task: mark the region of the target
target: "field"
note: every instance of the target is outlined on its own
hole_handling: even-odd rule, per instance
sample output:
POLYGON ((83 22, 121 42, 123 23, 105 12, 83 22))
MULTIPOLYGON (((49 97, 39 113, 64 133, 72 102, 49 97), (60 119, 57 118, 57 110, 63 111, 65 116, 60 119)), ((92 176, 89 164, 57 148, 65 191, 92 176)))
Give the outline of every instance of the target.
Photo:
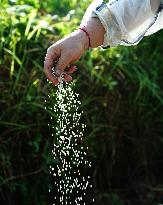
MULTIPOLYGON (((99 48, 88 51, 76 64, 78 69, 74 76, 75 85, 74 89, 79 95, 84 113, 82 121, 87 125, 84 140, 89 148, 89 157, 93 164, 92 173, 97 205, 163 205, 163 91, 163 59, 162 55, 163 47, 163 32, 159 31, 155 34, 142 40, 137 46, 127 47, 120 46, 105 50, 99 48)), ((33 0, 0 0, 0 7, 0 204, 7 205, 46 205, 50 202, 48 191, 51 180, 49 173, 49 167, 53 162, 51 151, 55 138, 55 132, 53 138, 50 134, 55 123, 48 126, 51 117, 56 118, 56 114, 49 108, 55 105, 55 101, 48 101, 49 109, 45 109, 46 96, 56 92, 56 88, 47 82, 43 69, 44 58, 48 47, 78 27, 85 11, 91 1, 74 0, 70 1, 66 0, 49 0, 45 1, 33 0)))

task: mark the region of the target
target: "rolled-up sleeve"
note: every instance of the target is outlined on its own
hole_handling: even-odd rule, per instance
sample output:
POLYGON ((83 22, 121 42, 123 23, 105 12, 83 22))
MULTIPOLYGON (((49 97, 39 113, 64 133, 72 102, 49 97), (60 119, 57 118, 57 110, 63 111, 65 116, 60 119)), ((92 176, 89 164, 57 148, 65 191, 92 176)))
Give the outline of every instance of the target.
POLYGON ((128 46, 137 44, 145 35, 149 35, 162 28, 163 26, 163 18, 161 18, 162 9, 163 7, 160 0, 111 0, 107 3, 105 3, 101 0, 94 0, 90 5, 87 10, 85 14, 81 23, 82 24, 87 21, 88 18, 96 17, 99 18, 106 31, 104 37, 104 41, 102 46, 103 48, 112 47, 119 45, 124 45, 128 46))

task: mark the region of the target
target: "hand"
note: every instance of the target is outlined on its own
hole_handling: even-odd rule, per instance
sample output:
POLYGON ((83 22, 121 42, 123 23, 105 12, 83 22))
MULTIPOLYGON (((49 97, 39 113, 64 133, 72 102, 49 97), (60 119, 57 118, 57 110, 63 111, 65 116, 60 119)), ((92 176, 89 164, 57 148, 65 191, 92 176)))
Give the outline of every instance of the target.
POLYGON ((64 38, 60 40, 48 48, 44 64, 44 71, 48 79, 55 85, 57 85, 59 81, 58 80, 58 76, 59 78, 63 72, 64 74, 64 80, 67 81, 71 81, 72 79, 73 78, 69 75, 71 74, 77 69, 76 66, 71 66, 69 65, 80 59, 80 57, 84 54, 85 50, 89 47, 89 42, 87 37, 84 32, 80 30, 75 31, 64 38), (56 76, 52 73, 52 68, 53 68, 55 63, 56 63, 55 68, 54 67, 56 76))

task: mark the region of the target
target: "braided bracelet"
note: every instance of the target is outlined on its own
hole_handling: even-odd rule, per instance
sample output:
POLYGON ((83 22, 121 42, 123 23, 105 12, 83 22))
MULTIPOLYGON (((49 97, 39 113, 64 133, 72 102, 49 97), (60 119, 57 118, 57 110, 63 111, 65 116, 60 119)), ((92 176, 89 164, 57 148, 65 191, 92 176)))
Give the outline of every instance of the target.
POLYGON ((85 27, 85 26, 81 28, 78 28, 83 31, 83 33, 84 31, 87 36, 89 40, 89 48, 91 48, 91 43, 90 36, 85 27))

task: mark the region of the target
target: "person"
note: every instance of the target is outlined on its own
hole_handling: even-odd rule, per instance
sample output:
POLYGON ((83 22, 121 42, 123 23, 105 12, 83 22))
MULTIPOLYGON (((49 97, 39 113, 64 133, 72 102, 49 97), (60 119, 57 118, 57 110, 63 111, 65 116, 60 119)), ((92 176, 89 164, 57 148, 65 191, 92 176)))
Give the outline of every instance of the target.
POLYGON ((71 66, 76 60, 77 62, 87 49, 101 47, 102 49, 106 49, 110 47, 114 47, 120 45, 129 46, 138 44, 144 36, 150 35, 163 28, 163 0, 110 0, 107 4, 101 0, 94 0, 89 6, 86 11, 81 22, 80 27, 71 33, 48 48, 47 51, 44 63, 44 71, 48 79, 55 85, 57 85, 59 81, 59 77, 62 75, 67 82, 72 80, 71 74, 76 70, 76 66, 71 66))

